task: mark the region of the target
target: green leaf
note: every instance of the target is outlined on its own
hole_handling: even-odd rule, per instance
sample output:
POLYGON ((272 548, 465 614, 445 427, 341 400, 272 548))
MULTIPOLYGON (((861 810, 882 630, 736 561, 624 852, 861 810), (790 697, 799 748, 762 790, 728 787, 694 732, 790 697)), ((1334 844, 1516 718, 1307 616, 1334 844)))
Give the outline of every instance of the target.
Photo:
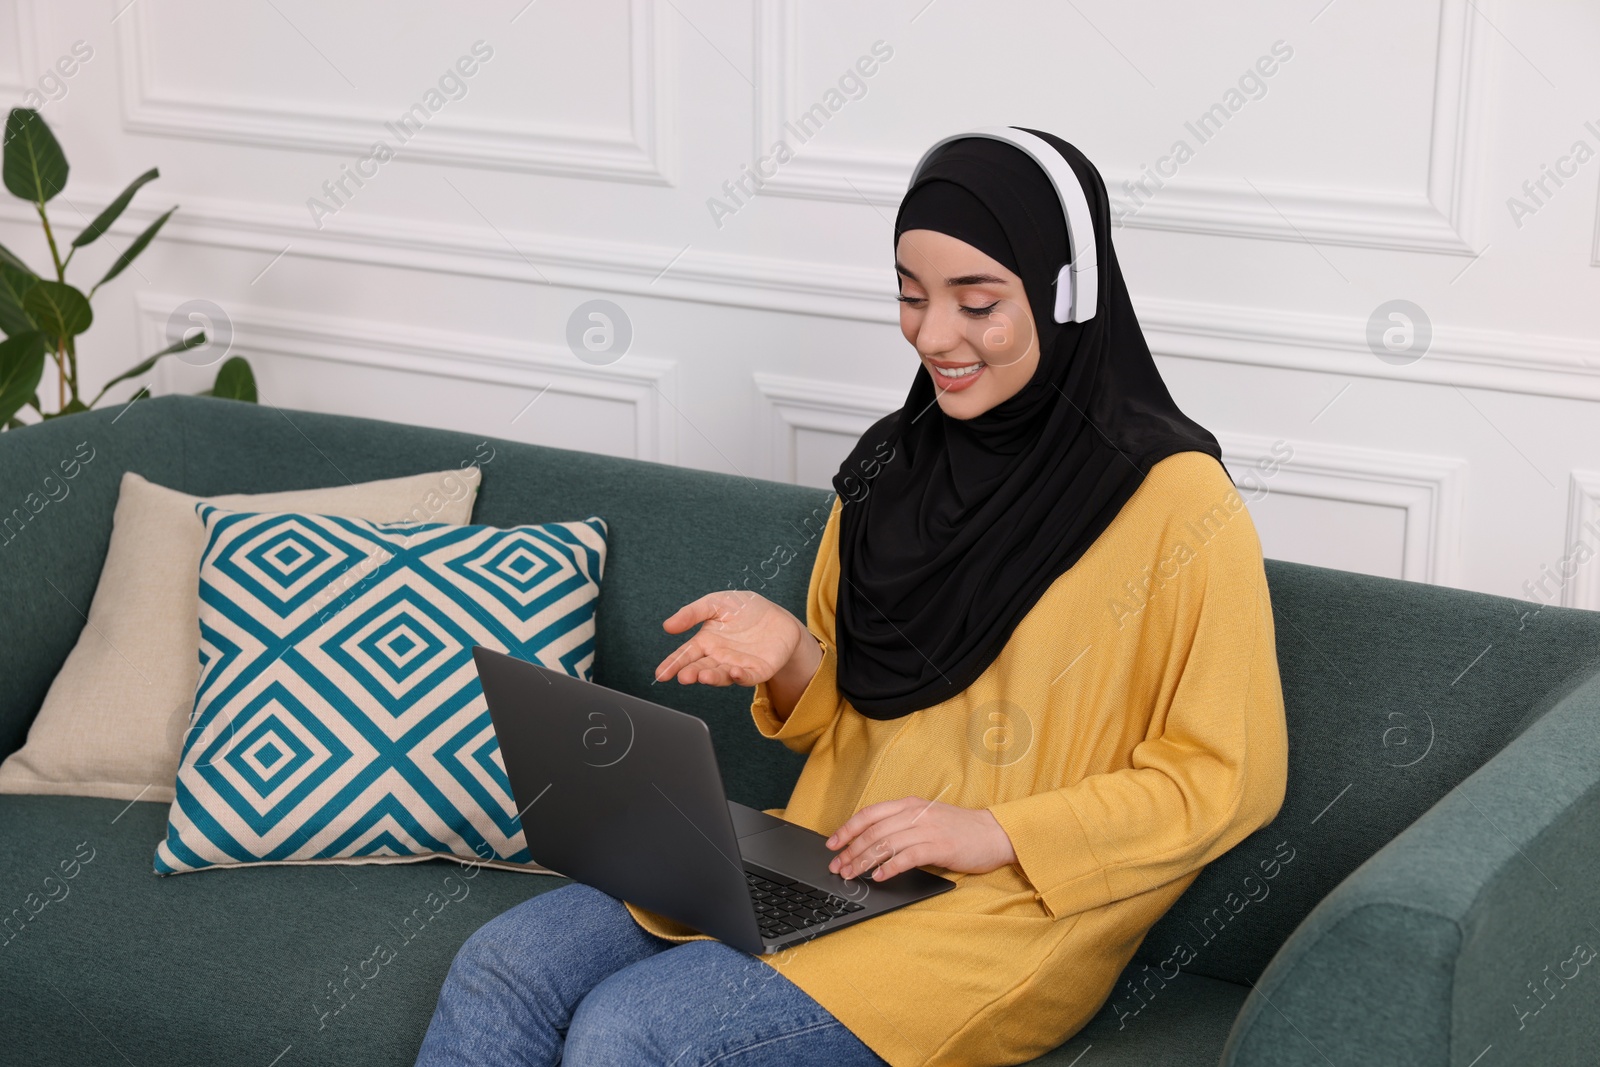
POLYGON ((59 348, 70 338, 87 331, 93 322, 93 314, 87 299, 79 290, 67 284, 40 279, 29 288, 23 298, 23 308, 59 348))
POLYGON ((217 397, 256 403, 258 399, 256 383, 251 369, 244 357, 234 356, 226 360, 220 367, 210 394, 217 397))
POLYGON ((0 244, 0 265, 4 265, 29 275, 33 276, 31 269, 27 267, 25 263, 2 244, 0 244))
POLYGON ((71 241, 72 247, 81 247, 89 244, 107 231, 126 208, 135 194, 142 186, 159 177, 159 169, 153 168, 136 179, 82 231, 71 241))
POLYGON ((121 382, 148 372, 164 356, 183 351, 206 344, 206 334, 202 331, 198 331, 194 336, 181 339, 147 358, 128 370, 106 382, 90 403, 91 408, 110 387, 121 382))
POLYGON ((0 173, 6 188, 17 197, 41 204, 51 199, 65 187, 70 168, 59 144, 38 111, 24 108, 12 108, 6 121, 4 150, 0 173))
POLYGON ((39 280, 30 273, 16 269, 0 259, 0 332, 10 336, 39 329, 24 309, 23 300, 26 293, 39 280))
POLYGON ((163 225, 178 208, 175 206, 156 220, 144 231, 136 239, 117 259, 109 271, 94 288, 97 289, 118 276, 144 249, 156 235, 163 225))
POLYGON ((46 339, 42 333, 35 331, 17 335, 0 343, 0 421, 10 420, 33 397, 42 377, 46 360, 46 339))

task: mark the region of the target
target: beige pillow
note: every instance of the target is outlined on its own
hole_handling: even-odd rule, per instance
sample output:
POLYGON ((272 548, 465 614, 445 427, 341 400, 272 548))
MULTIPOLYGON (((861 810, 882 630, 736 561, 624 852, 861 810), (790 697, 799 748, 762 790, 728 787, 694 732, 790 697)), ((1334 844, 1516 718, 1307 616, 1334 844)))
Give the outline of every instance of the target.
POLYGON ((259 494, 234 494, 199 498, 159 486, 130 471, 123 475, 108 552, 83 632, 48 691, 23 747, 0 764, 0 793, 31 793, 171 801, 183 739, 187 729, 199 673, 198 570, 203 548, 203 525, 193 509, 200 499, 234 510, 307 512, 359 518, 375 522, 422 521, 463 525, 469 521, 482 475, 476 465, 461 469, 327 488, 259 494))

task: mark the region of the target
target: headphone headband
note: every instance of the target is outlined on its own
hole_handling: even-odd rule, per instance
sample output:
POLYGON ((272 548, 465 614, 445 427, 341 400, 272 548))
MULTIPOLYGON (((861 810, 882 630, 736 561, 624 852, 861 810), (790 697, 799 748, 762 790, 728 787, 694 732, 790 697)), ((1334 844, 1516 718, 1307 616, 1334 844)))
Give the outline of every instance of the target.
POLYGON ((1097 257, 1092 215, 1083 189, 1070 164, 1047 142, 1030 132, 1013 127, 996 126, 981 128, 945 137, 929 148, 917 163, 908 186, 914 185, 931 158, 942 146, 957 140, 978 137, 1000 141, 1013 145, 1033 159, 1049 177, 1058 194, 1068 231, 1069 261, 1060 268, 1056 281, 1055 322, 1085 322, 1096 313, 1098 289, 1097 257))

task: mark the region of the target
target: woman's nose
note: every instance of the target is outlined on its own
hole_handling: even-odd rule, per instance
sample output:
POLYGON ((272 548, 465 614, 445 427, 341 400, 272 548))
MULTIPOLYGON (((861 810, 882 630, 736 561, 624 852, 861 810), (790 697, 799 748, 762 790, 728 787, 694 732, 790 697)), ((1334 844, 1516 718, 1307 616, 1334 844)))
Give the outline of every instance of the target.
POLYGON ((931 301, 917 329, 916 347, 920 355, 930 358, 940 358, 948 355, 961 344, 965 337, 962 322, 958 319, 959 311, 954 306, 942 307, 931 301))

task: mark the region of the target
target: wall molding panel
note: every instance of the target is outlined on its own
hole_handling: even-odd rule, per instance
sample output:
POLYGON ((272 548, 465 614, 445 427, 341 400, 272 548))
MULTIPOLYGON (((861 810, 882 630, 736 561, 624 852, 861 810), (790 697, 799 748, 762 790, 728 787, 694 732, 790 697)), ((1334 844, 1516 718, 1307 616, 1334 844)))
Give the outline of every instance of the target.
MULTIPOLYGON (((882 270, 720 253, 683 255, 670 247, 493 230, 466 225, 351 217, 318 231, 307 226, 303 210, 187 197, 183 208, 164 228, 161 239, 261 253, 263 266, 279 252, 369 267, 396 268, 518 282, 545 283, 665 299, 894 325, 899 315, 882 270)), ((1495 390, 1539 396, 1600 400, 1600 341, 1547 335, 1438 327, 1428 353, 1414 365, 1396 366, 1379 361, 1365 345, 1365 319, 1307 312, 1196 303, 1135 295, 1145 336, 1156 355, 1378 379, 1495 390)), ((160 211, 135 202, 112 231, 129 240, 160 211)), ((30 225, 35 221, 24 205, 0 200, 0 219, 30 225)), ((91 203, 109 201, 118 190, 76 188, 91 203)))
POLYGON ((1153 353, 1166 356, 1435 385, 1451 385, 1551 397, 1600 400, 1600 341, 1526 333, 1436 327, 1428 353, 1414 363, 1400 367, 1380 361, 1367 346, 1365 318, 1187 302, 1157 298, 1135 298, 1141 326, 1153 353))
MULTIPOLYGON (((493 230, 467 225, 352 217, 318 231, 307 226, 303 210, 186 197, 184 207, 163 229, 162 240, 259 252, 264 264, 279 252, 369 267, 398 268, 517 282, 544 283, 666 299, 886 324, 898 323, 898 311, 882 270, 719 253, 684 255, 668 247, 493 230)), ((1437 327, 1428 353, 1416 363, 1398 367, 1378 360, 1366 346, 1364 318, 1134 296, 1144 334, 1156 355, 1378 379, 1487 389, 1539 396, 1600 400, 1600 341, 1546 335, 1437 327)), ((161 212, 135 202, 111 232, 129 240, 161 212)), ((30 225, 35 221, 24 205, 0 200, 0 220, 30 225)), ((110 201, 117 189, 74 189, 91 203, 110 201)))
MULTIPOLYGON (((557 285, 810 316, 889 324, 898 322, 895 292, 882 268, 861 268, 789 259, 696 251, 680 257, 681 247, 616 241, 373 216, 342 215, 319 231, 307 224, 304 209, 186 195, 182 208, 163 229, 160 240, 260 253, 262 266, 289 246, 286 258, 305 257, 365 267, 394 268, 496 280, 557 285)), ((162 213, 135 200, 110 232, 129 240, 162 213)), ((0 221, 35 226, 38 218, 21 203, 0 198, 0 221)), ((120 189, 74 185, 74 194, 94 203, 112 200, 120 189)))
POLYGON ((1600 532, 1600 471, 1574 470, 1570 474, 1567 529, 1565 543, 1565 554, 1571 554, 1580 543, 1587 545, 1591 553, 1583 563, 1577 565, 1574 575, 1562 585, 1560 602, 1564 606, 1600 611, 1600 532))
POLYGON ((1590 267, 1600 267, 1600 183, 1597 184, 1594 230, 1591 251, 1590 267))
MULTIPOLYGON (((630 128, 577 132, 565 125, 471 120, 449 114, 397 150, 395 158, 451 165, 668 185, 672 184, 676 69, 670 9, 659 0, 630 0, 630 128)), ((388 139, 383 125, 398 115, 372 109, 308 107, 302 102, 284 101, 273 106, 156 96, 150 84, 148 35, 141 8, 132 4, 115 26, 121 62, 123 123, 130 132, 189 138, 220 143, 330 152, 365 157, 376 139, 388 139)))
MULTIPOLYGON (((842 151, 809 145, 762 185, 758 195, 771 194, 856 204, 899 205, 917 156, 891 153, 870 154, 858 150, 842 151)), ((756 121, 754 158, 760 159, 775 141, 784 138, 783 123, 803 110, 797 79, 800 0, 757 0, 755 7, 755 104, 756 121)))
MULTIPOLYGON (((1257 475, 1268 494, 1283 493, 1330 501, 1401 509, 1405 517, 1403 543, 1400 547, 1403 579, 1453 586, 1461 582, 1461 539, 1463 519, 1463 489, 1467 466, 1464 460, 1373 450, 1333 444, 1291 441, 1292 455, 1269 476, 1257 475)), ((1277 460, 1272 447, 1285 441, 1252 435, 1217 432, 1225 463, 1236 476, 1253 469, 1261 471, 1257 464, 1277 460)), ((1260 487, 1249 481, 1239 488, 1256 492, 1260 487)))
MULTIPOLYGON (((1293 442, 1242 433, 1217 432, 1230 473, 1246 480, 1239 487, 1247 493, 1282 493, 1342 504, 1354 504, 1396 509, 1403 514, 1403 541, 1398 547, 1404 579, 1457 586, 1462 578, 1461 550, 1466 462, 1460 459, 1388 452, 1316 442, 1293 442), (1277 470, 1252 482, 1245 474, 1275 461, 1277 470), (1292 453, 1286 461, 1278 458, 1285 443, 1292 453)), ((760 398, 759 424, 768 428, 763 453, 767 477, 794 481, 802 462, 797 447, 798 431, 839 435, 842 450, 855 442, 874 422, 903 403, 904 395, 888 390, 839 389, 833 382, 758 373, 752 377, 760 398)), ((1600 528, 1600 501, 1591 500, 1596 524, 1600 528)), ((1600 497, 1600 475, 1596 475, 1592 492, 1600 497)))
MULTIPOLYGON (((537 403, 557 405, 563 396, 625 403, 632 407, 633 457, 667 463, 677 462, 676 361, 630 354, 612 366, 592 366, 579 361, 563 347, 517 342, 493 336, 395 326, 391 323, 230 305, 227 309, 234 331, 232 351, 252 357, 283 356, 545 392, 537 403)), ((139 325, 145 352, 167 346, 166 323, 173 309, 185 301, 180 296, 143 292, 137 296, 139 325)), ((152 393, 176 392, 173 356, 157 364, 152 393)))
MULTIPOLYGON (((674 260, 678 250, 660 246, 497 231, 475 226, 353 217, 319 231, 307 227, 301 210, 187 197, 183 209, 163 228, 162 240, 261 253, 263 266, 279 252, 369 267, 396 268, 517 282, 544 283, 666 299, 894 325, 899 315, 882 270, 803 262, 782 258, 703 253, 674 260)), ((1438 327, 1427 355, 1412 365, 1396 366, 1378 360, 1366 346, 1364 318, 1201 303, 1135 295, 1145 336, 1156 355, 1281 369, 1585 400, 1600 400, 1600 341, 1536 334, 1438 327)), ((135 202, 111 232, 129 240, 160 211, 135 202)), ((24 205, 0 200, 0 219, 30 225, 35 221, 24 205)), ((110 201, 117 190, 77 188, 90 203, 110 201)))
POLYGON ((904 392, 853 386, 843 390, 835 383, 785 376, 757 373, 751 376, 759 397, 757 412, 758 425, 768 428, 762 438, 762 462, 766 477, 795 482, 800 465, 799 434, 804 431, 837 435, 852 445, 872 424, 904 403, 904 392))
MULTIPOLYGON (((1417 251, 1469 255, 1475 251, 1476 130, 1481 129, 1491 44, 1481 19, 1473 18, 1473 0, 1439 0, 1438 49, 1432 93, 1427 187, 1414 193, 1397 194, 1355 189, 1327 189, 1312 185, 1259 183, 1261 194, 1245 182, 1171 182, 1117 225, 1176 232, 1345 245, 1394 251, 1417 251)), ((851 203, 896 206, 906 190, 915 154, 875 154, 810 146, 763 184, 760 193, 851 203)), ((756 157, 778 139, 784 119, 802 110, 797 84, 800 0, 759 0, 756 10, 756 157)), ((1102 172, 1109 189, 1116 190, 1139 174, 1102 172)))
POLYGON ((16 65, 0 66, 0 91, 13 106, 20 106, 19 98, 34 87, 44 61, 40 58, 37 20, 33 0, 12 0, 0 9, 0 34, 11 33, 16 43, 16 65))

